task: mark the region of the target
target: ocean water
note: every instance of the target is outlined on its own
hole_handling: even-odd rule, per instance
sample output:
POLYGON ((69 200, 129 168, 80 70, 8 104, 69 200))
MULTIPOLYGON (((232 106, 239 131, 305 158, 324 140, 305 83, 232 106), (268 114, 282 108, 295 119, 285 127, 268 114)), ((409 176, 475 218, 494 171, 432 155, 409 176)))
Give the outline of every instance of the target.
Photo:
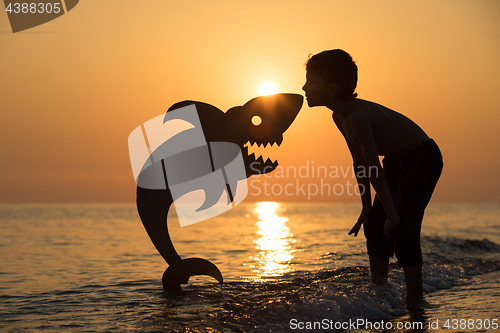
POLYGON ((167 265, 151 244, 133 204, 26 205, 0 205, 0 332, 327 332, 342 331, 393 332, 414 331, 418 332, 451 331, 473 332, 500 331, 500 205, 468 205, 432 204, 427 208, 422 234, 422 246, 424 254, 424 292, 429 305, 418 309, 406 309, 403 273, 392 259, 389 284, 382 286, 370 286, 367 254, 362 233, 357 237, 346 235, 359 216, 360 208, 358 204, 299 204, 263 202, 242 204, 222 215, 181 229, 173 209, 169 214, 169 230, 176 249, 182 258, 199 257, 210 260, 218 266, 225 278, 222 287, 210 277, 192 277, 181 293, 165 293, 162 288, 161 277, 167 265))

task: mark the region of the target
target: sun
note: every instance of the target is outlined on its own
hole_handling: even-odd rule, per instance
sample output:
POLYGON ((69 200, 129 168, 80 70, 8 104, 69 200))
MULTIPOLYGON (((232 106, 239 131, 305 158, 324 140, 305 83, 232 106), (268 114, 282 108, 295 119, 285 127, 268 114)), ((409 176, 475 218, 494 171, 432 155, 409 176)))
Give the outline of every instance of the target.
POLYGON ((266 82, 262 84, 259 89, 259 96, 270 95, 278 93, 278 89, 276 85, 274 83, 270 82, 266 82))

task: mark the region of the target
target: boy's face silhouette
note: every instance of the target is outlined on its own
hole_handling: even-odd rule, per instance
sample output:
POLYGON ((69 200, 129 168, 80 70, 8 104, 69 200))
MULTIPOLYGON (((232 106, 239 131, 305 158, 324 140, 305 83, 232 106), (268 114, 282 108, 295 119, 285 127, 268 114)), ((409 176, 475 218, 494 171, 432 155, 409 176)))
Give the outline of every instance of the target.
POLYGON ((302 88, 305 92, 306 97, 307 101, 309 107, 320 106, 325 106, 334 92, 334 85, 325 81, 322 77, 318 72, 313 70, 309 70, 306 74, 306 82, 302 88))

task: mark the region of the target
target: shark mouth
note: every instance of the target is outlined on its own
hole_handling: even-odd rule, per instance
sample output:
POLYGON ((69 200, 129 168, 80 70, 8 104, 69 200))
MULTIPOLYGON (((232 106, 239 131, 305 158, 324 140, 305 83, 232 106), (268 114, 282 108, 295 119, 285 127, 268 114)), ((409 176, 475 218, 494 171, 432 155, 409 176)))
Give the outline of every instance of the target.
POLYGON ((253 171, 260 171, 260 173, 267 173, 272 171, 277 168, 278 164, 278 160, 272 160, 271 157, 276 155, 275 153, 283 141, 281 137, 278 141, 249 141, 243 145, 242 152, 243 150, 244 156, 245 164, 250 166, 253 171))

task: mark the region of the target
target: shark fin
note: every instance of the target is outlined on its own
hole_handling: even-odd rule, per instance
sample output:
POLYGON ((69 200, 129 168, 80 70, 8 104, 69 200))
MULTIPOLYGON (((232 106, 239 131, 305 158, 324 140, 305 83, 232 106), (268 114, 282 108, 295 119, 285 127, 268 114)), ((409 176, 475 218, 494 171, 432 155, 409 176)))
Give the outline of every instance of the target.
POLYGON ((165 271, 162 278, 162 283, 165 291, 177 291, 181 290, 180 284, 184 284, 188 282, 189 278, 196 275, 206 275, 215 278, 222 286, 223 280, 221 272, 214 264, 207 260, 199 258, 187 258, 177 264, 169 266, 165 271))

